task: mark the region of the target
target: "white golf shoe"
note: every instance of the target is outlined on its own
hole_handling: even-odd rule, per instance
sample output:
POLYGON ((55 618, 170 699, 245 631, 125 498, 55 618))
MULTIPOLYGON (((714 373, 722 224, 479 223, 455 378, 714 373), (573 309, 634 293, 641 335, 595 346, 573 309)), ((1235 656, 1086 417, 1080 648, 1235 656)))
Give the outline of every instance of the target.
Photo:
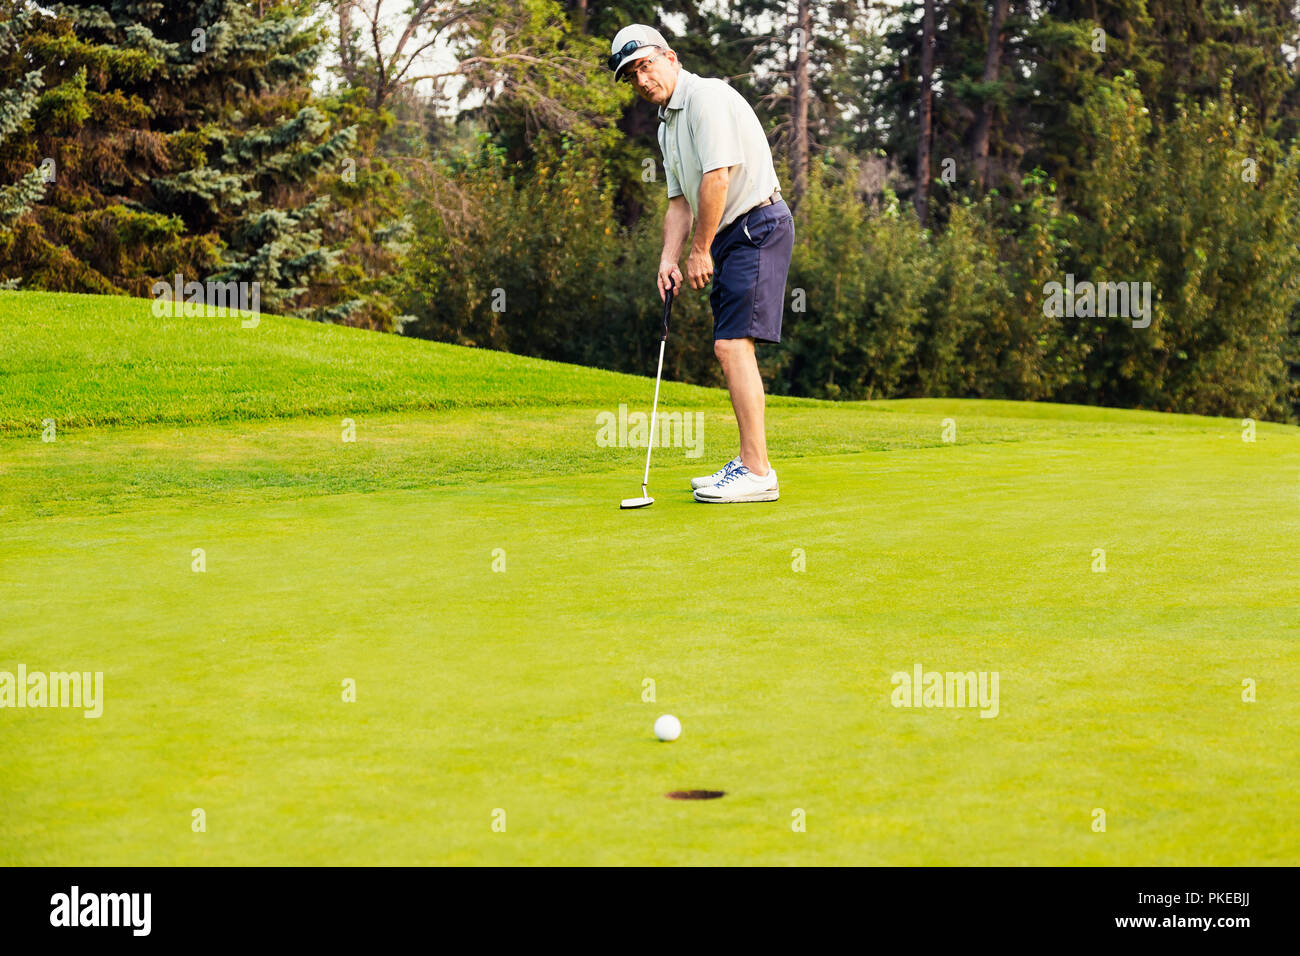
POLYGON ((732 471, 743 464, 740 456, 737 456, 727 463, 720 469, 710 476, 693 478, 691 480, 691 489, 694 490, 714 485, 732 471))
POLYGON ((779 489, 775 470, 769 466, 769 473, 764 476, 757 476, 741 464, 722 478, 714 485, 696 489, 693 496, 697 502, 710 503, 731 503, 773 501, 779 499, 779 489))

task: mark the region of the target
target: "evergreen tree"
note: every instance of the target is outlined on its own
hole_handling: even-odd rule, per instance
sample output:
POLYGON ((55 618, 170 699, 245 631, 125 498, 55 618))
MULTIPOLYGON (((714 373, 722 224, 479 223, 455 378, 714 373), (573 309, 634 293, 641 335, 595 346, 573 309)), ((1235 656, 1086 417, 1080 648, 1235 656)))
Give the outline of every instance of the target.
MULTIPOLYGON (((43 83, 41 70, 27 72, 20 78, 14 88, 0 91, 0 145, 15 132, 29 132, 30 117, 37 100, 37 94, 43 83)), ((39 167, 34 167, 13 184, 0 184, 0 253, 6 252, 6 237, 13 222, 31 209, 32 205, 44 195, 47 172, 39 167)), ((19 32, 27 29, 31 16, 28 11, 12 19, 0 21, 0 57, 18 47, 19 32)), ((11 287, 18 282, 16 277, 6 286, 11 287)))
POLYGON ((323 243, 340 251, 333 269, 315 279, 303 302, 306 307, 319 307, 313 318, 388 331, 401 330, 397 298, 400 292, 399 272, 412 235, 412 222, 408 212, 415 196, 394 162, 402 164, 420 149, 422 109, 400 97, 378 111, 368 105, 364 87, 345 87, 317 102, 336 128, 355 128, 357 144, 335 171, 322 173, 318 184, 331 198, 331 211, 321 224, 323 243))
POLYGON ((73 14, 63 8, 44 8, 28 3, 10 3, 0 23, 8 40, 0 46, 0 83, 14 90, 33 92, 29 76, 35 72, 43 83, 22 135, 0 144, 0 182, 30 181, 32 167, 40 165, 44 195, 27 194, 35 203, 3 236, 4 255, 0 259, 0 278, 20 281, 27 287, 61 290, 147 294, 151 278, 178 266, 193 275, 197 266, 214 261, 215 243, 203 237, 185 237, 182 222, 140 205, 142 180, 163 156, 163 143, 142 128, 149 107, 140 99, 109 88, 109 77, 146 75, 158 60, 140 46, 119 47, 85 41, 75 33, 73 14))
MULTIPOLYGON (((32 71, 24 76, 16 88, 0 92, 0 142, 26 125, 36 101, 38 91, 42 84, 41 71, 32 71)), ((0 229, 7 229, 14 220, 25 213, 44 195, 46 172, 37 166, 14 184, 0 186, 0 229)))
POLYGON ((36 131, 27 148, 54 160, 55 178, 26 235, 19 235, 7 266, 46 288, 148 295, 154 280, 180 273, 188 279, 212 278, 260 283, 263 308, 293 310, 336 261, 338 253, 323 244, 322 224, 327 207, 318 181, 355 147, 355 130, 335 128, 313 104, 309 85, 320 49, 320 38, 301 19, 310 4, 280 4, 259 15, 259 4, 222 0, 158 3, 113 1, 56 4, 46 10, 23 3, 32 20, 18 51, 1 64, 7 80, 27 61, 43 70, 47 89, 36 107, 36 131))

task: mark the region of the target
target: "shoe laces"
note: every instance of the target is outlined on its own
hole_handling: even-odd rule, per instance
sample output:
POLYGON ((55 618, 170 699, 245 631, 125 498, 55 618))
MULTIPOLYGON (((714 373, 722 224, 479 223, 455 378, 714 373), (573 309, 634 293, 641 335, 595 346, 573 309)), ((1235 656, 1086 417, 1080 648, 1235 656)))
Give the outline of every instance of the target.
POLYGON ((749 474, 749 470, 744 465, 740 465, 726 475, 718 482, 718 486, 722 486, 727 484, 733 480, 744 474, 749 474))

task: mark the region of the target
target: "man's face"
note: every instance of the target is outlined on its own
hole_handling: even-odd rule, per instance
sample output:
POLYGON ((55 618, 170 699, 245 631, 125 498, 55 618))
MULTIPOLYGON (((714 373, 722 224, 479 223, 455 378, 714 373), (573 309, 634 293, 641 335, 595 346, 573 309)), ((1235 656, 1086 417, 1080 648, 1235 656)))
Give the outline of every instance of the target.
POLYGON ((678 63, 674 51, 654 50, 650 55, 632 62, 623 71, 620 78, 631 83, 639 96, 654 105, 662 106, 668 103, 675 88, 678 70, 678 63))

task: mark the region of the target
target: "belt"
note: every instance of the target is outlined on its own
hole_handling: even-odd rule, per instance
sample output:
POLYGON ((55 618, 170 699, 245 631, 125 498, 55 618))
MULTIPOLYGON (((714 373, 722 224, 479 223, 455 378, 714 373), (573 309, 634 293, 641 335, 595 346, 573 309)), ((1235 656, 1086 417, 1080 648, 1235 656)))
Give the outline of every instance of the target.
MULTIPOLYGON (((738 216, 723 228, 730 229, 740 223, 748 238, 749 235, 747 226, 744 222, 745 217, 756 210, 775 203, 781 200, 780 192, 778 188, 765 200, 738 216)), ((716 235, 714 240, 717 241, 716 235)))
POLYGON ((781 201, 780 191, 777 189, 766 199, 746 212, 751 212, 756 209, 764 207, 773 204, 778 201, 781 201))
POLYGON ((738 217, 737 221, 742 222, 742 228, 748 238, 752 241, 752 237, 749 233, 747 225, 746 219, 752 212, 781 200, 779 189, 776 189, 767 199, 748 210, 742 217, 738 217))

